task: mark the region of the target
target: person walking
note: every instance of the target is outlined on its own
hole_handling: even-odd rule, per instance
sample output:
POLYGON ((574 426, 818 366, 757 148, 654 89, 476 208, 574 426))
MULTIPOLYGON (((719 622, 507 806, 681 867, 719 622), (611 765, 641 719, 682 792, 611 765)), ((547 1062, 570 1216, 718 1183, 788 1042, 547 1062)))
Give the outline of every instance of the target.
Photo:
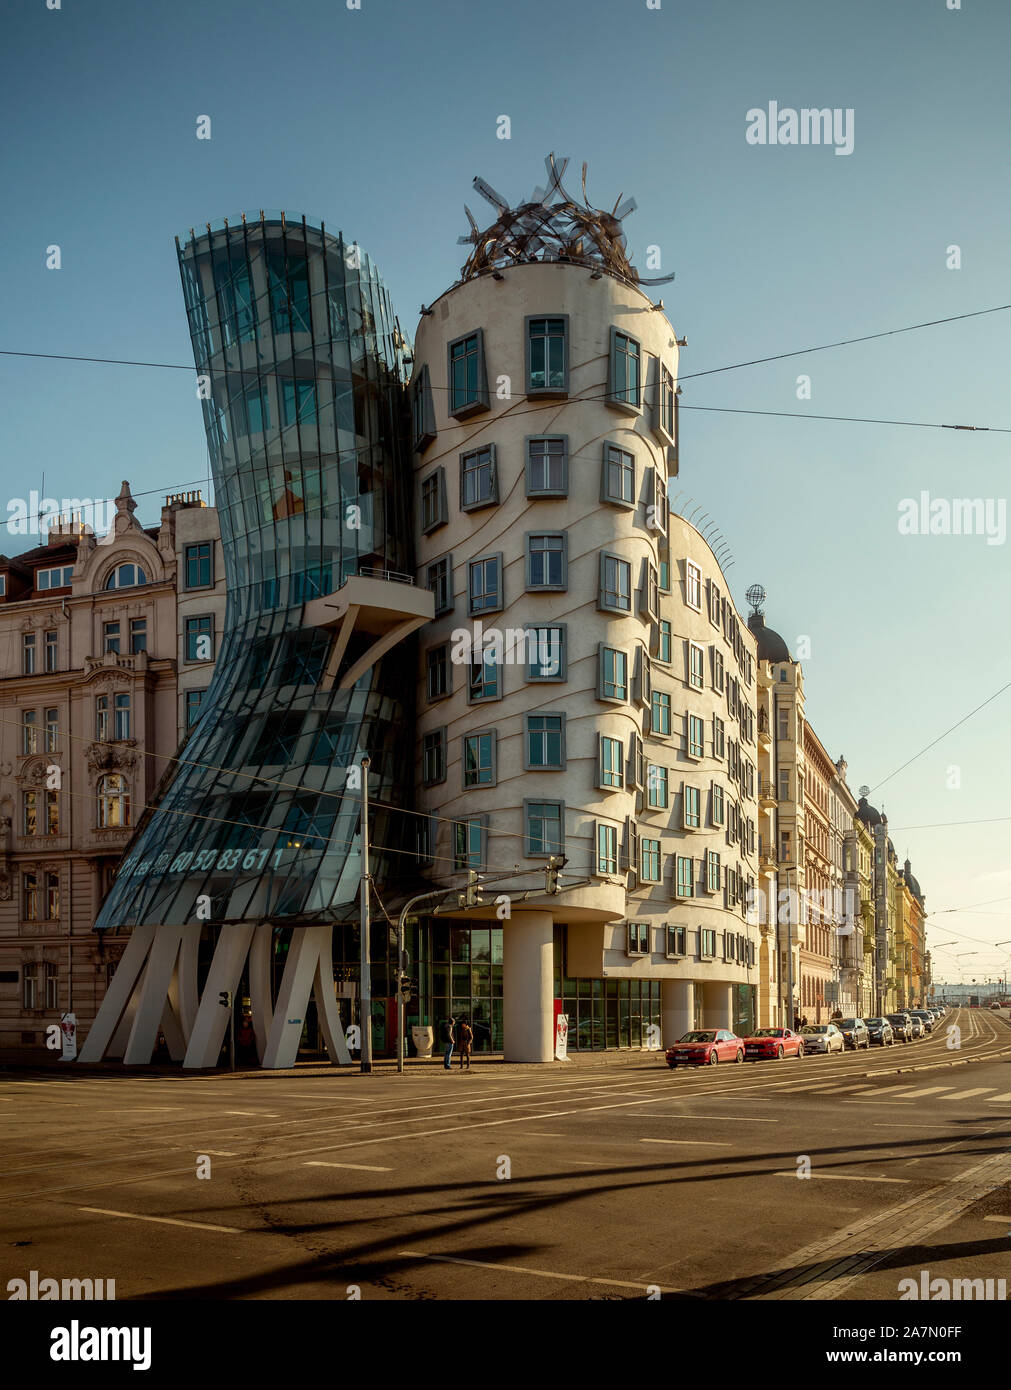
POLYGON ((451 1060, 456 1039, 455 1030, 455 1019, 452 1015, 442 1023, 441 1039, 444 1049, 444 1069, 451 1070, 451 1060))
POLYGON ((473 1031, 467 1018, 465 1016, 461 1021, 459 1032, 460 1056, 460 1069, 463 1070, 465 1065, 468 1071, 471 1064, 470 1060, 473 1041, 473 1031))

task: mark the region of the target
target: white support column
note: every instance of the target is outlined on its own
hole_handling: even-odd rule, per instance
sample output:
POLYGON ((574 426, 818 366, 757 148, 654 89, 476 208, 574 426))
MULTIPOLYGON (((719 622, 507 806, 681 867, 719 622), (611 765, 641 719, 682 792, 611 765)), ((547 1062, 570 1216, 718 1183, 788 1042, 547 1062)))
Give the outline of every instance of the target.
POLYGON ((184 1068, 210 1068, 217 1064, 229 1017, 229 1010, 222 1007, 219 1001, 219 992, 228 990, 234 997, 254 932, 254 924, 243 924, 222 926, 183 1063, 184 1068))
POLYGON ((169 989, 176 966, 183 929, 164 926, 156 927, 142 987, 137 993, 137 1009, 123 1059, 124 1065, 145 1065, 150 1063, 157 1039, 157 1033, 168 1004, 169 989))
POLYGON ((332 971, 332 926, 324 924, 317 927, 294 929, 262 1064, 265 1069, 282 1069, 294 1066, 311 991, 315 988, 318 1015, 331 1059, 349 1065, 351 1060, 337 1014, 332 971))
POLYGON ((160 1027, 165 1039, 171 1060, 176 1061, 182 1061, 185 1055, 186 1043, 181 1022, 169 999, 166 999, 160 1023, 160 1027))
POLYGON ((330 1060, 336 1064, 351 1065, 351 1058, 337 1009, 332 959, 332 927, 321 927, 321 946, 315 974, 314 995, 317 1006, 317 1016, 325 1041, 330 1060))
POLYGON ((183 927, 176 968, 169 990, 169 998, 181 1024, 183 1036, 187 1044, 192 1033, 199 1005, 198 978, 197 972, 201 927, 201 923, 191 923, 183 927))
POLYGON ((694 983, 690 980, 664 979, 661 988, 662 1025, 663 1047, 669 1047, 694 1026, 694 983))
POLYGON ((152 925, 135 928, 127 943, 122 957, 110 983, 96 1017, 80 1051, 78 1061, 89 1064, 101 1061, 105 1055, 130 1000, 134 985, 138 981, 154 937, 155 929, 152 925))
POLYGON ((705 1028, 733 1029, 733 1008, 732 1004, 733 986, 727 983, 717 981, 704 983, 704 1024, 705 1028))
POLYGON ((257 1057, 262 1062, 265 1053, 273 1017, 271 989, 271 955, 273 943, 273 929, 270 923, 261 923, 255 928, 249 959, 250 998, 257 1057))
POLYGON ((550 912, 520 912, 503 924, 503 1012, 505 1060, 520 1062, 551 1062, 554 1057, 553 982, 553 918, 550 912))

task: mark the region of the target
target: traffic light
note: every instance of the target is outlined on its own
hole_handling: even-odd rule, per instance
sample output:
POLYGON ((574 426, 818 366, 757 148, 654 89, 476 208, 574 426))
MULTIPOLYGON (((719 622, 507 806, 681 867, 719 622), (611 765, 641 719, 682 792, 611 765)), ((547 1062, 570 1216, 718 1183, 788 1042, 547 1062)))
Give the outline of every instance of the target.
POLYGON ((226 1008, 230 1008, 232 1004, 232 995, 230 991, 224 990, 219 992, 219 1001, 220 1005, 226 1008))
POLYGON ((480 876, 476 870, 470 869, 468 873, 468 883, 465 891, 458 895, 459 906, 469 908, 482 905, 484 901, 480 893, 480 876))
POLYGON ((416 980, 403 977, 400 982, 400 992, 405 1002, 418 995, 418 986, 416 980))
POLYGON ((560 881, 560 872, 565 860, 552 856, 545 867, 545 892, 550 895, 556 895, 562 892, 562 887, 560 881))

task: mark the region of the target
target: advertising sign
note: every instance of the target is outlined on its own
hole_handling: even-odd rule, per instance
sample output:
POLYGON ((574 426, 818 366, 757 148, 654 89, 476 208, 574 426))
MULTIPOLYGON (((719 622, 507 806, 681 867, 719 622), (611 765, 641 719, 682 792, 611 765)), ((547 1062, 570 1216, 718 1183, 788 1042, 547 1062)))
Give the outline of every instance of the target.
POLYGON ((77 1056, 77 1041, 76 1037, 77 1025, 76 1015, 71 1012, 61 1015, 62 1051, 61 1060, 75 1060, 77 1056))
POLYGON ((555 1060, 567 1060, 567 1043, 569 1016, 560 1012, 556 1017, 555 1050, 555 1060))

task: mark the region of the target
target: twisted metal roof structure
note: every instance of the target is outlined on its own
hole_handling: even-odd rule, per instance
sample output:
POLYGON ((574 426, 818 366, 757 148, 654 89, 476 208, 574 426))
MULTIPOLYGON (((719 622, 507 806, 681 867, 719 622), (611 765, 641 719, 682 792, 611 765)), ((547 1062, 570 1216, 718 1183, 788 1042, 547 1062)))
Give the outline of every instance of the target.
POLYGON ((473 179, 473 187, 497 210, 498 219, 482 232, 466 204, 464 209, 471 227, 470 233, 457 239, 459 244, 474 246, 461 272, 463 282, 489 272, 532 261, 559 261, 584 265, 603 271, 636 285, 657 285, 673 281, 674 273, 649 279, 641 277, 628 259, 622 219, 637 208, 634 198, 618 199, 610 213, 590 207, 586 192, 587 164, 582 163, 582 206, 568 194, 561 183, 569 162, 565 157, 557 165, 553 151, 545 160, 548 177, 547 189, 535 188, 531 200, 514 208, 480 177, 473 179))

